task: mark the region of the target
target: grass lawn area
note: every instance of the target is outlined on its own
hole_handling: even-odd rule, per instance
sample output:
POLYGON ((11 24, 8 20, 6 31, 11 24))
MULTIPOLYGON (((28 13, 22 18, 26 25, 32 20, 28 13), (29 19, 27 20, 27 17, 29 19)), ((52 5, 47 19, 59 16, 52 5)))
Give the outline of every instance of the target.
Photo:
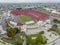
POLYGON ((22 15, 23 16, 19 16, 20 20, 23 22, 32 21, 32 19, 30 17, 22 15))

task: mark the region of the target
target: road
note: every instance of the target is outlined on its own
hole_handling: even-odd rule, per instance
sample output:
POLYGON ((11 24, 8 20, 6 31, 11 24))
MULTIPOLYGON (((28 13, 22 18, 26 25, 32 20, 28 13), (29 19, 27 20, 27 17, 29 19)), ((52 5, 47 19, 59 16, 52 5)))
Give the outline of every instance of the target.
POLYGON ((23 37, 23 41, 22 45, 26 45, 26 37, 23 37))
POLYGON ((2 18, 1 24, 3 28, 4 31, 6 31, 5 19, 3 15, 2 18))
POLYGON ((57 45, 57 43, 60 44, 60 37, 59 37, 54 40, 46 44, 46 45, 50 45, 54 43, 56 44, 54 45, 57 45))

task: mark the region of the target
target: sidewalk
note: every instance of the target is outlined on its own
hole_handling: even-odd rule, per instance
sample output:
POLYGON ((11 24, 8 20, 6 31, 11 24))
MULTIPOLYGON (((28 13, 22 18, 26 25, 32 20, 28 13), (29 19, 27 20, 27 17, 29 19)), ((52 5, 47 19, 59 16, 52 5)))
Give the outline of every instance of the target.
POLYGON ((0 45, 12 45, 12 44, 5 42, 4 41, 0 39, 0 45))

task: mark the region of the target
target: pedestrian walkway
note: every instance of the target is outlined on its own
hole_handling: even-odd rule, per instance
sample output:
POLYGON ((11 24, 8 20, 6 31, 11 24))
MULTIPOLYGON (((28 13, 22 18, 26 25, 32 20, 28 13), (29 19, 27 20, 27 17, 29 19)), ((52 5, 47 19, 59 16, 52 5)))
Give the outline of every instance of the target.
POLYGON ((0 39, 0 45, 12 45, 12 44, 5 42, 4 41, 0 39))

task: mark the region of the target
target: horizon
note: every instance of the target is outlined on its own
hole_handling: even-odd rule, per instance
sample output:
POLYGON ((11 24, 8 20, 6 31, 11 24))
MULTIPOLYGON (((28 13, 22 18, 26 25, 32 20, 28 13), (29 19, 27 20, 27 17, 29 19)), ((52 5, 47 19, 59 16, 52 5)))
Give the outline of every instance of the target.
POLYGON ((60 3, 60 0, 0 0, 0 3, 60 3))

